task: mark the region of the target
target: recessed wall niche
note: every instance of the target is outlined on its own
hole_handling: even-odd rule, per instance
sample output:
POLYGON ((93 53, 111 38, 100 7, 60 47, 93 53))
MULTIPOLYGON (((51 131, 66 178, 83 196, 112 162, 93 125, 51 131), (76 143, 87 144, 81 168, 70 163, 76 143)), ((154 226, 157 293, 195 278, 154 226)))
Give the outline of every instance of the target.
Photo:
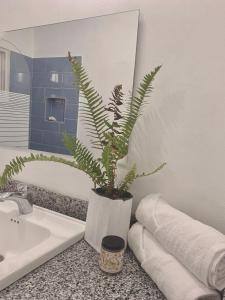
POLYGON ((51 122, 59 122, 63 123, 64 122, 65 108, 65 99, 61 98, 47 98, 46 101, 46 110, 45 108, 46 116, 46 121, 51 122))

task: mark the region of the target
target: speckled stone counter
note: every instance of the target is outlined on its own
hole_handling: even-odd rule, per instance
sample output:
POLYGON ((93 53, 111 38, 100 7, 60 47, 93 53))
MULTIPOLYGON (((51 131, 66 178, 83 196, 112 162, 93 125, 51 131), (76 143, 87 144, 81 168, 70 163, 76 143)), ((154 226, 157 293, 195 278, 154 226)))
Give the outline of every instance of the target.
MULTIPOLYGON (((142 269, 130 250, 127 250, 125 254, 124 265, 122 272, 116 275, 109 275, 102 272, 99 268, 98 264, 99 254, 93 249, 83 240, 77 243, 58 255, 14 283, 0 292, 0 300, 40 300, 65 300, 69 299, 78 300, 126 300, 165 300, 165 298, 151 279, 142 269)), ((36 204, 83 219, 86 215, 87 203, 83 203, 84 201, 71 198, 53 193, 37 187, 29 186, 29 189, 32 191, 30 196, 36 204)), ((11 183, 6 190, 15 190, 14 183, 11 183)))
POLYGON ((78 300, 126 300, 165 300, 165 299, 154 283, 144 271, 140 267, 130 250, 125 253, 124 267, 121 273, 114 275, 108 275, 102 272, 98 266, 98 254, 83 240, 82 240, 33 271, 7 288, 0 292, 0 299, 3 300, 40 300, 65 300, 69 299, 78 300))
POLYGON ((12 181, 3 188, 0 188, 0 192, 9 191, 15 192, 19 190, 19 186, 22 185, 27 186, 27 198, 34 204, 54 211, 76 218, 80 219, 84 221, 86 220, 87 209, 88 207, 88 202, 86 201, 74 198, 64 195, 56 193, 34 185, 30 184, 26 184, 16 181, 12 181))

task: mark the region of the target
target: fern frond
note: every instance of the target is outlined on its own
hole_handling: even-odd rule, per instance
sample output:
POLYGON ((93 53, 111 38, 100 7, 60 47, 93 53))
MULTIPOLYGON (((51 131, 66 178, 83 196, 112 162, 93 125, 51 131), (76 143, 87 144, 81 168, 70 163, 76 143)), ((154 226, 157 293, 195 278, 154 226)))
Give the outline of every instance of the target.
POLYGON ((144 173, 138 174, 136 176, 136 178, 138 178, 152 175, 156 173, 162 169, 166 164, 165 162, 163 163, 158 167, 152 171, 148 173, 142 172, 144 173))
POLYGON ((77 164, 75 162, 59 157, 53 156, 55 155, 47 156, 43 154, 35 154, 31 153, 29 156, 21 157, 23 156, 18 156, 7 164, 6 165, 4 170, 2 174, 2 176, 0 176, 0 186, 3 186, 17 174, 21 171, 22 171, 25 166, 26 163, 34 161, 47 161, 61 163, 75 168, 79 168, 77 164))
POLYGON ((128 190, 130 185, 138 178, 152 175, 156 173, 162 169, 166 164, 165 162, 158 167, 152 171, 147 173, 138 174, 136 173, 137 169, 135 163, 129 172, 128 172, 121 183, 120 182, 119 189, 121 191, 126 191, 128 190))
POLYGON ((92 147, 102 151, 100 158, 96 159, 91 151, 77 139, 67 134, 64 137, 64 144, 73 156, 74 161, 52 155, 48 156, 44 154, 31 154, 24 157, 18 156, 7 164, 0 178, 0 186, 5 184, 17 174, 22 171, 26 163, 34 161, 50 161, 67 165, 85 172, 92 180, 94 184, 94 189, 98 185, 105 196, 114 199, 121 197, 125 199, 127 197, 126 193, 131 183, 138 178, 151 175, 162 169, 165 165, 165 162, 151 172, 147 173, 137 174, 136 166, 134 164, 117 188, 115 183, 118 160, 127 155, 129 139, 135 124, 142 112, 143 107, 152 90, 152 82, 160 68, 160 66, 150 73, 145 76, 137 90, 136 96, 131 97, 127 104, 127 109, 124 115, 120 107, 123 103, 123 98, 122 85, 116 85, 112 93, 112 96, 107 107, 103 103, 102 98, 94 88, 83 66, 73 58, 69 54, 69 58, 75 78, 78 83, 81 94, 83 98, 79 112, 87 130, 88 135, 91 139, 92 147), (114 114, 112 119, 108 114, 108 112, 114 114))
POLYGON ((118 145, 119 143, 121 153, 120 154, 120 158, 123 158, 128 152, 128 145, 129 139, 135 124, 138 118, 141 114, 142 109, 146 101, 145 99, 150 96, 150 94, 153 88, 152 83, 161 66, 157 66, 151 73, 145 75, 138 89, 137 90, 137 96, 131 97, 131 98, 128 102, 127 112, 126 113, 121 128, 122 133, 120 137, 119 136, 118 145))
POLYGON ((123 191, 127 191, 130 185, 131 184, 132 184, 134 180, 135 180, 137 175, 136 174, 136 165, 135 163, 129 172, 128 172, 123 180, 120 184, 119 186, 119 190, 125 192, 123 191))
POLYGON ((70 152, 73 156, 76 163, 79 169, 83 171, 88 175, 90 176, 93 181, 95 185, 105 185, 105 182, 104 175, 101 170, 101 167, 98 161, 94 158, 92 153, 77 139, 68 134, 64 134, 64 143, 66 147, 70 152))
POLYGON ((104 148, 102 152, 102 157, 101 161, 103 166, 105 170, 105 173, 107 177, 108 184, 110 183, 113 178, 113 167, 112 169, 113 157, 111 141, 109 141, 104 147, 104 148))
POLYGON ((92 143, 95 142, 95 148, 103 149, 104 133, 106 129, 105 124, 105 120, 108 120, 108 115, 103 104, 102 98, 92 85, 92 83, 89 79, 84 67, 74 58, 69 54, 69 60, 71 63, 73 72, 75 76, 78 81, 81 94, 84 97, 85 101, 81 102, 80 112, 85 114, 81 116, 85 124, 88 125, 87 128, 88 132, 92 134, 91 135, 93 139, 92 143))

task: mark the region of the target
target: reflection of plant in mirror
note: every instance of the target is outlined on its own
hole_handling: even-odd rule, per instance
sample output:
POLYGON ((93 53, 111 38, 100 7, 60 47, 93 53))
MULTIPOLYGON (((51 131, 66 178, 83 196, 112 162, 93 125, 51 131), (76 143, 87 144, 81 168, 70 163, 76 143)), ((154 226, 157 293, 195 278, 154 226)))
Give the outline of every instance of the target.
POLYGON ((151 172, 139 174, 137 172, 135 163, 131 168, 120 183, 116 184, 117 162, 127 155, 129 139, 135 124, 141 113, 147 98, 150 94, 152 90, 152 82, 161 66, 156 67, 151 73, 145 75, 137 91, 136 96, 133 96, 125 102, 126 108, 125 113, 121 113, 121 107, 124 103, 122 89, 122 85, 117 85, 113 91, 108 106, 103 105, 102 98, 92 86, 84 67, 79 63, 69 54, 69 58, 75 76, 78 81, 81 95, 84 100, 81 103, 80 114, 87 128, 88 135, 91 140, 92 147, 101 150, 101 156, 96 160, 93 155, 86 146, 77 139, 65 133, 64 139, 65 145, 73 156, 74 160, 72 161, 59 157, 40 154, 31 154, 26 157, 18 156, 5 166, 4 172, 0 178, 0 184, 3 185, 15 175, 19 173, 27 162, 36 161, 52 161, 62 163, 73 167, 83 171, 91 178, 94 184, 94 190, 100 194, 113 199, 121 198, 125 199, 131 195, 127 192, 130 185, 137 178, 153 174, 163 168, 165 162, 151 172), (109 115, 112 114, 112 119, 109 115))

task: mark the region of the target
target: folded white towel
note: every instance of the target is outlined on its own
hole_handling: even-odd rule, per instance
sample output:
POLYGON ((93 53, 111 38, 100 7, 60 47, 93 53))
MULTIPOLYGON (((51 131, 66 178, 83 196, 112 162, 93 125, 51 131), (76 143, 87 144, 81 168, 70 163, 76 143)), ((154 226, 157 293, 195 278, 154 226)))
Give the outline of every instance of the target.
POLYGON ((207 287, 194 276, 180 263, 171 255, 162 248, 158 242, 154 239, 153 235, 146 230, 141 224, 136 223, 131 228, 128 235, 128 241, 129 245, 145 270, 155 282, 159 288, 164 294, 168 300, 217 300, 221 299, 218 292, 207 287))
POLYGON ((136 217, 138 221, 146 227, 163 247, 166 250, 175 257, 200 280, 207 286, 221 290, 225 288, 225 236, 213 228, 193 219, 185 214, 172 207, 160 198, 159 194, 155 194, 145 197, 140 203, 136 212, 136 217))

